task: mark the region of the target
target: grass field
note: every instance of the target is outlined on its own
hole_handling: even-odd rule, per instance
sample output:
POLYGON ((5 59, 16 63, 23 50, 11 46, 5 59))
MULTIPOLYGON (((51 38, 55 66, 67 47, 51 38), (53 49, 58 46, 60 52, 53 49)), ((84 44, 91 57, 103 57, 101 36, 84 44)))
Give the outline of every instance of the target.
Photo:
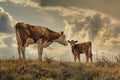
POLYGON ((101 61, 91 64, 91 63, 83 63, 65 62, 49 60, 46 60, 42 62, 33 60, 22 61, 18 60, 0 60, 0 80, 120 80, 120 62, 117 62, 101 61))

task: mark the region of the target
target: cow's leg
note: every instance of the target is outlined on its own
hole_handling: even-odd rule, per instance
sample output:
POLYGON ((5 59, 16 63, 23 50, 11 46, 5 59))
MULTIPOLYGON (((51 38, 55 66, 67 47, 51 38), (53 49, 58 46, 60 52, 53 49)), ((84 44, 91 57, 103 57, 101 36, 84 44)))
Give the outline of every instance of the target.
POLYGON ((18 48, 19 60, 21 60, 21 47, 18 47, 18 48))
POLYGON ((18 40, 17 39, 18 48, 17 48, 19 57, 19 61, 21 59, 22 47, 22 41, 18 40))
POLYGON ((23 59, 26 60, 25 54, 25 50, 26 48, 29 44, 33 44, 33 40, 30 38, 29 38, 21 45, 23 45, 21 50, 22 52, 23 59), (30 41, 31 41, 31 42, 30 43, 30 41))
POLYGON ((22 55, 24 60, 26 60, 25 54, 25 50, 27 45, 27 40, 23 43, 22 44, 22 55))
POLYGON ((17 39, 18 46, 17 51, 18 49, 19 61, 21 59, 22 47, 22 41, 18 41, 17 39))
POLYGON ((25 53, 26 45, 25 45, 23 46, 22 47, 22 55, 24 60, 26 60, 25 53))
POLYGON ((42 57, 43 49, 42 41, 40 39, 38 43, 37 42, 38 46, 38 60, 42 61, 42 57))

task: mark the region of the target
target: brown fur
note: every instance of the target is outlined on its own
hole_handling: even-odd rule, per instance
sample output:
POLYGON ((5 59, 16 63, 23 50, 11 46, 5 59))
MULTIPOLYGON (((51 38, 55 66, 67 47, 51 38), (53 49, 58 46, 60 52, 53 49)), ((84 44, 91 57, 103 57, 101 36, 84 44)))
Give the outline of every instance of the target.
POLYGON ((92 45, 90 41, 82 43, 74 44, 78 42, 77 41, 71 40, 72 41, 67 41, 71 44, 72 54, 73 52, 75 63, 76 61, 77 57, 80 63, 80 54, 84 53, 86 56, 87 61, 86 61, 87 63, 90 57, 91 62, 93 62, 92 59, 92 52, 91 47, 92 49, 92 45))
POLYGON ((51 30, 47 28, 46 28, 45 32, 43 36, 43 44, 44 42, 44 41, 53 42, 51 41, 57 39, 63 34, 60 34, 51 30))
POLYGON ((38 42, 40 45, 39 40, 42 39, 42 43, 46 42, 44 41, 51 42, 54 40, 59 38, 63 33, 64 32, 59 33, 51 30, 47 28, 39 26, 31 25, 21 22, 18 22, 15 27, 17 41, 18 45, 18 49, 19 57, 20 59, 20 54, 22 51, 22 47, 26 45, 27 46, 30 44, 25 42, 29 39, 34 40, 31 42, 29 42, 33 44, 37 42, 38 42))
POLYGON ((26 42, 26 41, 28 38, 32 38, 35 42, 41 38, 42 38, 42 28, 39 28, 39 26, 35 26, 23 23, 19 22, 20 23, 17 23, 15 27, 16 27, 16 31, 18 31, 18 32, 20 36, 19 36, 22 42, 21 41, 22 45, 23 46, 24 46, 26 42))

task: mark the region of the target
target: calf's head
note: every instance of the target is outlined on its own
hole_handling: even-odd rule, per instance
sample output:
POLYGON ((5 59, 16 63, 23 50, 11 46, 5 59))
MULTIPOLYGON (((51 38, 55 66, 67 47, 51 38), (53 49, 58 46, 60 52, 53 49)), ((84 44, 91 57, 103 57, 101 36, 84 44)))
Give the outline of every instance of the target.
POLYGON ((68 39, 68 43, 70 43, 71 47, 74 48, 75 47, 75 43, 79 42, 76 40, 77 41, 73 40, 69 41, 68 39))

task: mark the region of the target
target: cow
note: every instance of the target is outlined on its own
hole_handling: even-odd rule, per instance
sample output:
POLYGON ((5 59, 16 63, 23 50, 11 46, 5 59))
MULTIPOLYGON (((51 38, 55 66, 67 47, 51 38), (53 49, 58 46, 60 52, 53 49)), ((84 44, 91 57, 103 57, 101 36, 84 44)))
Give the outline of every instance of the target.
POLYGON ((46 27, 41 26, 31 25, 26 23, 20 22, 18 22, 15 26, 16 37, 18 46, 18 49, 19 59, 21 59, 21 53, 24 60, 26 59, 25 55, 25 51, 26 47, 27 47, 32 44, 37 44, 38 48, 38 60, 41 60, 42 61, 43 46, 44 48, 49 46, 52 42, 57 42, 65 46, 68 44, 66 40, 66 37, 63 31, 59 32, 57 32, 53 31, 46 27))
POLYGON ((80 63, 80 54, 84 53, 86 55, 86 64, 89 61, 89 57, 92 63, 93 63, 93 60, 92 60, 92 43, 89 41, 88 42, 83 42, 83 43, 77 43, 78 42, 77 40, 75 41, 75 40, 72 40, 70 41, 68 40, 68 43, 70 43, 71 46, 71 49, 74 56, 74 61, 76 62, 77 57, 80 63), (77 44, 76 44, 77 43, 77 44))

